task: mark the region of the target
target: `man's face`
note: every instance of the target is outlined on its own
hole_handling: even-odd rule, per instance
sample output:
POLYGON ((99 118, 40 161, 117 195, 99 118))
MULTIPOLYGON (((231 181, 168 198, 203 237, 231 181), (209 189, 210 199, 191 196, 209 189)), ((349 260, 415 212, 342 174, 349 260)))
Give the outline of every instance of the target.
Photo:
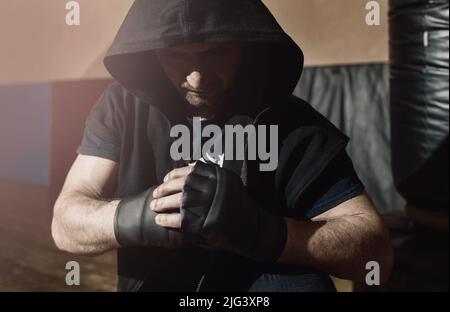
POLYGON ((201 111, 211 111, 223 101, 225 94, 231 86, 233 82, 240 63, 241 55, 241 48, 239 44, 199 43, 195 43, 159 50, 155 53, 164 71, 169 79, 193 107, 201 111))

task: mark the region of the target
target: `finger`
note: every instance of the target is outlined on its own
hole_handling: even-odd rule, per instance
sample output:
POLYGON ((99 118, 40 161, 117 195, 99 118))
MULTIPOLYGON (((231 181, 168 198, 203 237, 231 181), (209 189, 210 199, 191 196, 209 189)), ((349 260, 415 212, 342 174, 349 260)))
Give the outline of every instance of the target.
POLYGON ((182 177, 177 179, 169 180, 166 182, 157 187, 153 192, 153 197, 156 198, 160 198, 177 193, 182 192, 186 179, 186 177, 182 177))
POLYGON ((171 214, 158 214, 155 218, 155 223, 160 226, 168 228, 176 229, 180 229, 181 227, 181 214, 177 213, 173 213, 171 214))
POLYGON ((170 172, 165 176, 163 181, 165 182, 172 179, 177 179, 182 177, 186 177, 193 170, 193 166, 188 166, 184 167, 175 169, 170 172))
POLYGON ((178 209, 181 207, 182 199, 182 193, 178 193, 176 194, 157 199, 152 200, 150 204, 150 209, 155 212, 162 213, 167 212, 174 209, 178 209))

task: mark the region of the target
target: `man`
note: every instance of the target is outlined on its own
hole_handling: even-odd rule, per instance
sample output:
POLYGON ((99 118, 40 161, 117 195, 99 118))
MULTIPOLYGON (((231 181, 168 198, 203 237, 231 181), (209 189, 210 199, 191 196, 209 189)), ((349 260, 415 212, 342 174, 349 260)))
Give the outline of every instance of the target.
POLYGON ((381 280, 386 280, 392 267, 392 255, 387 230, 364 190, 345 151, 348 139, 307 104, 290 95, 302 72, 303 58, 301 50, 282 30, 265 6, 257 0, 139 0, 134 3, 105 59, 105 64, 116 81, 103 94, 87 119, 84 138, 54 209, 52 231, 57 247, 72 253, 94 255, 118 248, 119 291, 323 291, 335 290, 327 274, 360 281, 364 281, 366 262, 377 261, 381 266, 381 280), (275 171, 260 171, 261 159, 227 160, 220 163, 203 159, 174 159, 171 152, 174 142, 170 130, 177 125, 183 125, 194 131, 194 117, 201 117, 203 125, 278 125, 278 165, 275 171))

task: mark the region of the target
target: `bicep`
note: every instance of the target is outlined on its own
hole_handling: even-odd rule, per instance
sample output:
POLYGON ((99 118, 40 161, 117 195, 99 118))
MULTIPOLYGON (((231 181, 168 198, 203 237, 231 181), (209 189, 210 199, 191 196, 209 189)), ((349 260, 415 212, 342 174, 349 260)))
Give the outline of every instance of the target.
POLYGON ((302 217, 309 219, 313 219, 318 216, 326 213, 326 212, 347 202, 351 203, 351 200, 358 197, 364 193, 364 186, 358 177, 353 167, 351 160, 344 150, 330 162, 320 175, 300 196, 296 206, 297 213, 302 217))
POLYGON ((71 168, 66 178, 61 194, 79 193, 92 198, 108 198, 114 196, 117 180, 117 173, 118 163, 114 161, 107 159, 94 156, 78 155, 71 168))
POLYGON ((360 195, 350 199, 323 213, 313 218, 312 217, 312 221, 327 221, 339 219, 343 217, 350 216, 368 216, 378 218, 379 215, 371 200, 369 196, 365 192, 360 195))

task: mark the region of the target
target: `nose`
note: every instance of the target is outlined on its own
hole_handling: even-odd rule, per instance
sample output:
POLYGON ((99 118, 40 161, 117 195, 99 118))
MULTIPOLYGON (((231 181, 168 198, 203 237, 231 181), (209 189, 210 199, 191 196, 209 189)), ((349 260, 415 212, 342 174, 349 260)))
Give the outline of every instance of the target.
POLYGON ((201 85, 202 76, 199 71, 194 71, 186 77, 187 81, 194 89, 199 89, 201 85))

